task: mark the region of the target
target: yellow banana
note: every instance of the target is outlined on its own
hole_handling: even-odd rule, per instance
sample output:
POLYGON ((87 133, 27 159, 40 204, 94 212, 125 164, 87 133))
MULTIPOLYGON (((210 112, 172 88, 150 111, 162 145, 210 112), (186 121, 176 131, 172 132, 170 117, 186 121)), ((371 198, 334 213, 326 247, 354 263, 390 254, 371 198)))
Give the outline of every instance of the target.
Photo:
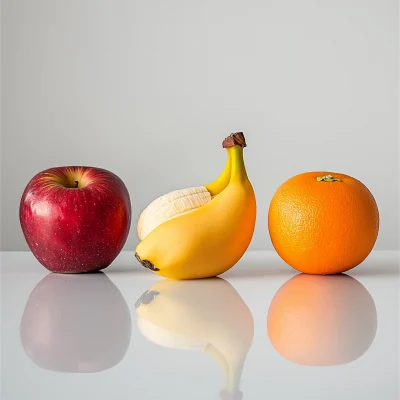
POLYGON ((142 240, 153 230, 164 222, 191 212, 209 202, 227 186, 229 182, 231 174, 231 156, 228 152, 228 158, 224 169, 219 177, 213 182, 205 186, 193 187, 174 191, 160 197, 151 202, 140 215, 137 226, 137 232, 140 239, 142 240))
POLYGON ((225 381, 221 394, 221 398, 241 398, 239 387, 243 366, 253 339, 254 324, 251 312, 235 289, 226 281, 220 278, 206 280, 185 282, 165 280, 158 283, 149 288, 139 299, 135 304, 138 324, 139 329, 148 340, 165 347, 180 349, 202 351, 214 358, 222 369, 225 381))
POLYGON ((160 225, 167 221, 189 213, 206 204, 212 199, 211 193, 203 186, 198 187, 193 187, 174 191, 158 198, 148 205, 144 211, 140 215, 137 226, 137 232, 140 239, 142 240, 152 231, 160 225))
POLYGON ((218 178, 213 182, 209 184, 205 185, 205 187, 210 193, 212 197, 212 198, 217 195, 225 189, 228 185, 230 181, 231 175, 231 169, 232 165, 231 158, 232 160, 231 153, 227 151, 227 161, 224 169, 218 178))
POLYGON ((256 203, 253 188, 247 176, 243 158, 243 149, 246 145, 243 133, 235 133, 224 139, 223 146, 228 151, 228 159, 225 169, 216 181, 203 187, 188 189, 182 191, 184 199, 188 197, 188 201, 183 200, 174 192, 167 195, 175 203, 171 206, 168 199, 162 198, 155 200, 167 208, 167 212, 162 211, 154 217, 153 216, 157 211, 152 202, 143 212, 139 220, 141 226, 137 228, 142 232, 142 227, 146 226, 142 240, 137 247, 135 256, 145 267, 164 277, 175 279, 190 279, 210 277, 219 275, 231 268, 241 257, 247 248, 253 235, 256 216, 256 203), (203 196, 203 201, 195 197, 199 195, 203 196), (183 205, 178 205, 176 201, 182 201, 183 205), (204 189, 210 194, 206 199, 207 194, 204 189), (193 194, 193 189, 198 191, 193 194))

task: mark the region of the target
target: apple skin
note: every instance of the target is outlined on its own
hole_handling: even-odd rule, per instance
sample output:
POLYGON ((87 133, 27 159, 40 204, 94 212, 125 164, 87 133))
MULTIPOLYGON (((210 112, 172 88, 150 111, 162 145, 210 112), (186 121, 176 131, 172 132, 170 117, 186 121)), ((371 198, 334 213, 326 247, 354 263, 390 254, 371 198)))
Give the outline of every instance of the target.
POLYGON ((41 172, 32 178, 25 189, 21 199, 19 215, 22 230, 29 248, 40 263, 52 272, 65 273, 79 273, 97 271, 108 267, 119 253, 126 241, 129 232, 131 220, 131 205, 128 190, 120 178, 111 172, 103 169, 91 167, 77 167, 73 166, 52 168, 41 172))
POLYGON ((79 275, 69 274, 49 274, 38 283, 31 293, 27 301, 20 324, 20 337, 21 343, 27 355, 35 364, 44 369, 61 372, 82 373, 92 373, 109 369, 118 364, 123 358, 129 346, 131 335, 131 322, 130 311, 122 294, 112 281, 102 272, 97 272, 90 274, 79 275))

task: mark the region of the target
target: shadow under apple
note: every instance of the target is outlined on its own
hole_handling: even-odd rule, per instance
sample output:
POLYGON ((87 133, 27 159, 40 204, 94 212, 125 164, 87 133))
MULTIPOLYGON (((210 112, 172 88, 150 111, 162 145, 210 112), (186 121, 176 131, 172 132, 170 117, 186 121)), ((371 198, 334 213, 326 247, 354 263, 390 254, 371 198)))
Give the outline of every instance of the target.
POLYGON ((26 305, 21 322, 20 331, 21 343, 26 353, 35 364, 44 369, 62 372, 73 372, 80 373, 99 372, 113 367, 122 360, 130 343, 131 331, 131 321, 129 309, 123 297, 118 289, 103 272, 73 275, 49 274, 39 282, 30 295, 26 305))

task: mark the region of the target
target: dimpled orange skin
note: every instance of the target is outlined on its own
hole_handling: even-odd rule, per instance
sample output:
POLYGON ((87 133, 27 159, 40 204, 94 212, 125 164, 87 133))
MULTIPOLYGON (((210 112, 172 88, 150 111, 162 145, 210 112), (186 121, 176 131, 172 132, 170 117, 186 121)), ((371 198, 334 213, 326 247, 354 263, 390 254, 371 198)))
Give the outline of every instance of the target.
POLYGON ((374 197, 365 185, 356 179, 344 174, 332 172, 308 172, 292 177, 281 185, 273 197, 270 205, 268 217, 268 224, 270 236, 275 249, 285 262, 297 270, 309 274, 334 274, 346 271, 360 264, 368 255, 371 251, 377 238, 379 227, 379 213, 374 197), (317 177, 321 177, 330 175, 341 180, 332 182, 317 181, 317 177))

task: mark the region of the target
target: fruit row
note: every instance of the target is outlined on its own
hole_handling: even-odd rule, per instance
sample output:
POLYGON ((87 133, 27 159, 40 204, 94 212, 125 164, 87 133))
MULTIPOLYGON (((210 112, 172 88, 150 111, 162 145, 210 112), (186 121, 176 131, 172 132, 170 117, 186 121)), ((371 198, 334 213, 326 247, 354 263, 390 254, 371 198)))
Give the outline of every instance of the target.
MULTIPOLYGON (((243 154, 246 143, 243 133, 238 131, 225 138, 222 144, 228 154, 224 170, 214 182, 201 186, 173 191, 156 199, 145 208, 138 219, 137 230, 140 241, 135 252, 136 259, 146 268, 161 276, 173 279, 192 279, 218 276, 234 266, 242 256, 251 242, 256 222, 256 197, 246 171, 243 154)), ((28 184, 22 196, 20 207, 20 221, 25 238, 32 252, 42 265, 53 272, 68 273, 97 271, 109 266, 124 246, 131 224, 131 205, 128 190, 120 178, 105 169, 86 167, 60 167, 46 170, 36 175, 28 184)), ((309 172, 294 176, 279 187, 269 206, 268 229, 274 248, 286 263, 299 271, 312 274, 334 274, 346 271, 360 264, 372 250, 378 234, 379 224, 379 213, 374 197, 363 183, 345 174, 329 172, 309 172)))

